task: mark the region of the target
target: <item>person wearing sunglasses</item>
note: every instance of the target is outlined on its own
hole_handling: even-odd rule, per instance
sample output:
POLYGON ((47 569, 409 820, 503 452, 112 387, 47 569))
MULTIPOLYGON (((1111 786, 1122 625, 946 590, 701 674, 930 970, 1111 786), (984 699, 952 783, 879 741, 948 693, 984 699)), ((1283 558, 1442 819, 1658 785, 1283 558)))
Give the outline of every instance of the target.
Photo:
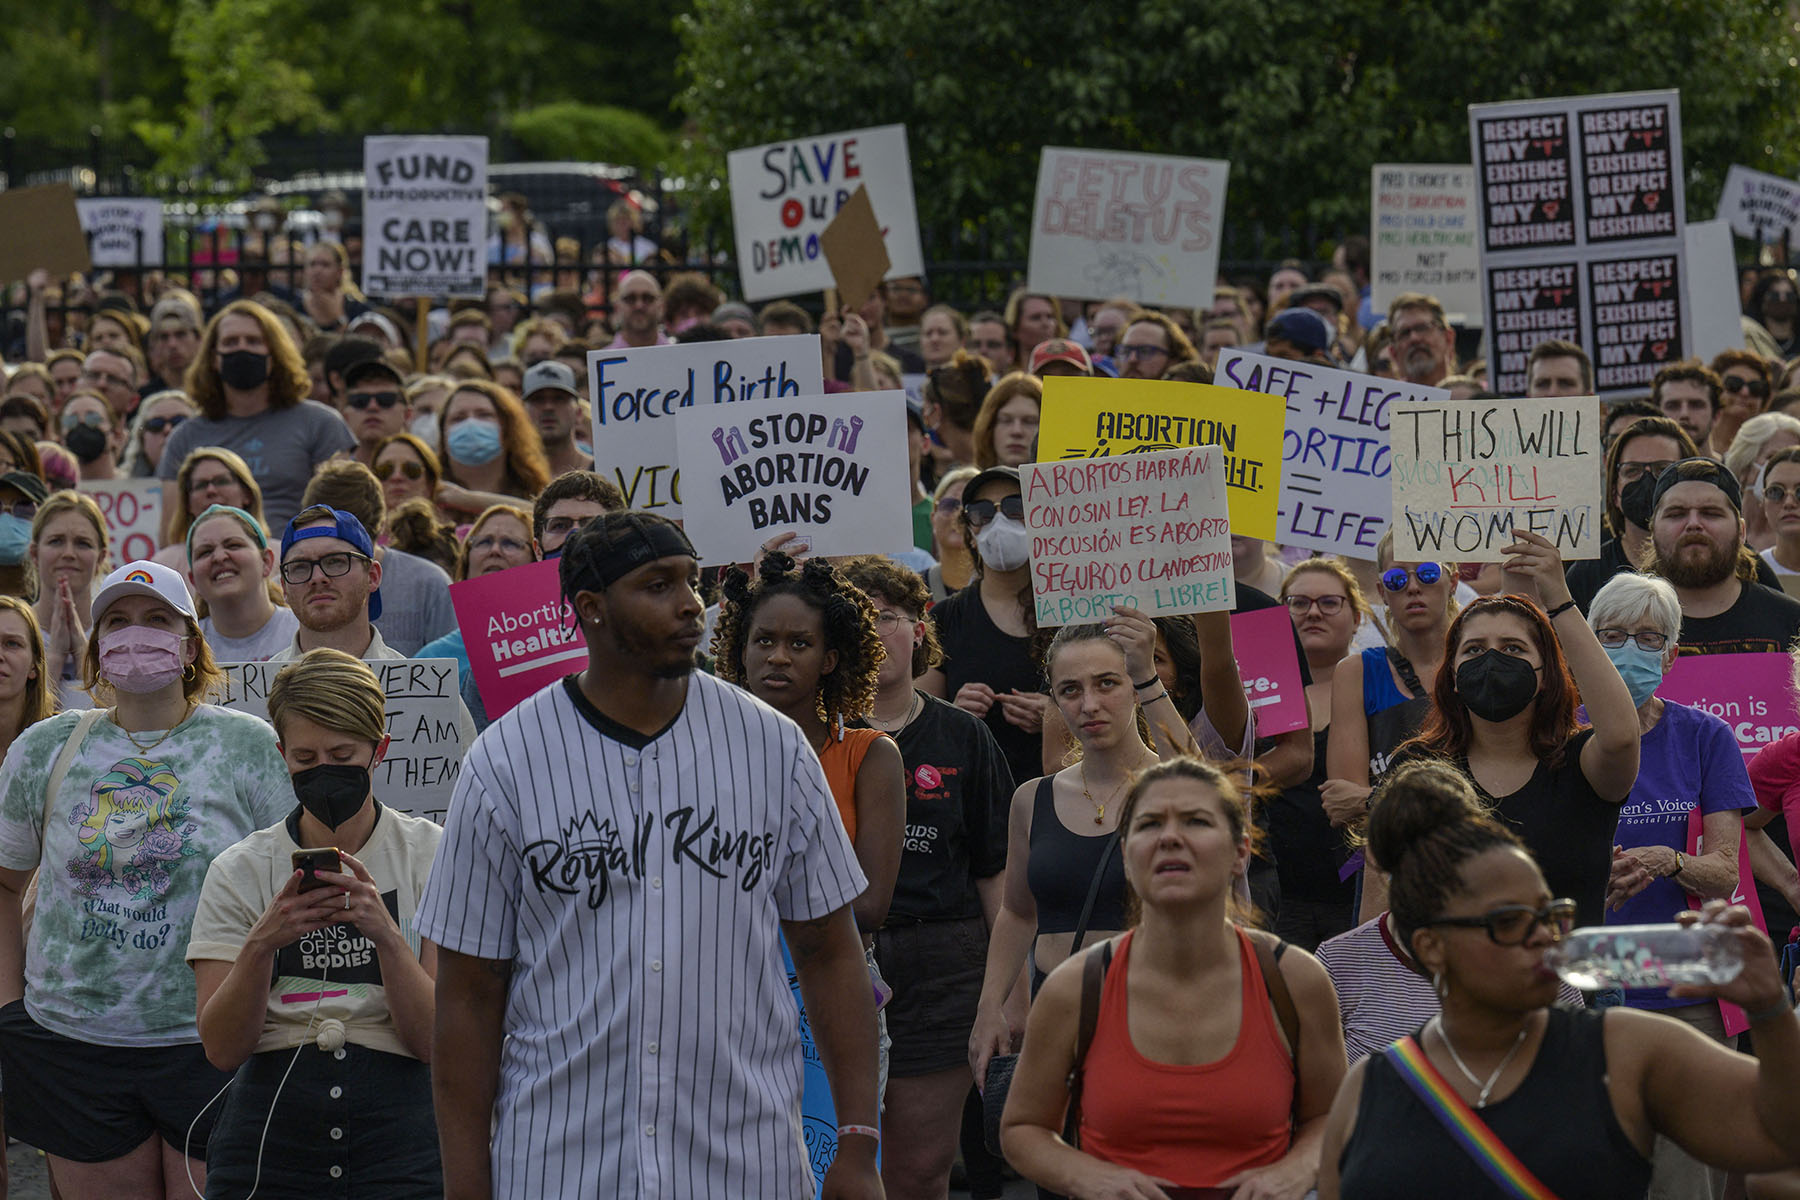
MULTIPOLYGON (((1320 789, 1323 808, 1334 827, 1351 826, 1366 814, 1370 787, 1387 768, 1393 751, 1418 731, 1429 708, 1429 689, 1444 659, 1445 638, 1453 613, 1457 574, 1455 563, 1394 561, 1391 530, 1378 541, 1376 558, 1378 594, 1386 609, 1386 642, 1345 657, 1333 668, 1325 779, 1320 789)), ((1365 919, 1381 906, 1363 909, 1365 919)))
POLYGON ((1762 328, 1756 332, 1766 332, 1774 345, 1774 353, 1785 359, 1800 353, 1800 308, 1793 276, 1788 269, 1770 268, 1753 286, 1743 312, 1762 328))
POLYGON ((422 499, 435 505, 435 496, 441 477, 441 468, 435 451, 417 436, 408 431, 389 436, 377 445, 372 466, 373 472, 382 485, 386 506, 390 513, 409 500, 422 499))
POLYGON ((1626 1008, 1586 1011, 1555 1006, 1559 983, 1543 956, 1576 919, 1572 904, 1554 890, 1524 844, 1447 765, 1421 762, 1398 771, 1369 818, 1370 851, 1391 864, 1393 939, 1432 980, 1442 1007, 1414 1036, 1350 1068, 1322 1136, 1320 1200, 1394 1196, 1555 1195, 1565 1197, 1642 1197, 1650 1184, 1652 1150, 1658 1135, 1677 1141, 1705 1163, 1732 1170, 1767 1171, 1790 1165, 1800 1153, 1800 1107, 1792 1104, 1792 1081, 1800 1067, 1800 1029, 1769 943, 1744 909, 1713 901, 1680 919, 1705 923, 1736 944, 1745 968, 1727 985, 1684 985, 1672 990, 1682 1001, 1727 1001, 1744 1007, 1752 1022, 1756 1058, 1735 1054, 1674 1020, 1626 1008), (1493 1172, 1516 1179, 1528 1172, 1536 1188, 1499 1189, 1493 1172), (1489 1137, 1498 1147, 1486 1157, 1478 1147, 1489 1137))
POLYGON ((1760 510, 1773 538, 1773 543, 1760 551, 1760 558, 1779 575, 1800 575, 1800 444, 1775 451, 1763 465, 1757 491, 1760 510))
POLYGON ((939 479, 932 493, 931 523, 936 564, 925 572, 925 577, 934 605, 968 584, 973 575, 973 563, 961 522, 962 493, 965 486, 979 472, 974 466, 954 467, 939 479))
POLYGON ((124 462, 124 472, 130 478, 154 478, 165 447, 171 434, 185 421, 198 415, 198 408, 180 391, 164 391, 153 396, 141 404, 132 420, 124 462))
POLYGON ((1772 390, 1772 368, 1766 360, 1748 350, 1734 349, 1721 352, 1709 363, 1709 369, 1719 377, 1721 385, 1719 404, 1704 452, 1710 457, 1723 460, 1738 432, 1747 421, 1768 409, 1772 390))
POLYGON ((404 380, 398 370, 384 359, 378 358, 353 364, 345 369, 341 412, 345 422, 358 441, 351 457, 367 466, 373 466, 378 447, 387 439, 406 430, 411 420, 413 410, 407 400, 404 380))
POLYGON ((1775 535, 1771 523, 1772 513, 1766 513, 1761 502, 1760 486, 1766 462, 1778 452, 1800 444, 1800 419, 1785 413, 1768 412, 1753 416, 1741 426, 1722 459, 1726 467, 1742 486, 1746 545, 1759 552, 1774 543, 1775 535))
POLYGON ((1646 416, 1635 420, 1613 439, 1603 459, 1604 505, 1600 554, 1597 558, 1578 561, 1570 566, 1566 578, 1571 594, 1585 613, 1602 585, 1620 572, 1634 571, 1650 547, 1650 502, 1658 475, 1675 462, 1699 455, 1696 443, 1681 424, 1667 416, 1646 416))

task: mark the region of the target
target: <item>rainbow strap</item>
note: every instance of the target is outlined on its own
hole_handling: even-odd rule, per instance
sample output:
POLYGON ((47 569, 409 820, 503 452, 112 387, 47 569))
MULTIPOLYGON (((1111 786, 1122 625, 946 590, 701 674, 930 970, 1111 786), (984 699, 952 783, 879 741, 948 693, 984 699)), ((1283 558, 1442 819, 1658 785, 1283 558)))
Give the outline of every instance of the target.
POLYGON ((1429 1060, 1414 1037, 1402 1037, 1386 1050, 1384 1055, 1410 1089, 1503 1194, 1523 1200, 1557 1200, 1557 1196, 1530 1171, 1462 1099, 1429 1060))

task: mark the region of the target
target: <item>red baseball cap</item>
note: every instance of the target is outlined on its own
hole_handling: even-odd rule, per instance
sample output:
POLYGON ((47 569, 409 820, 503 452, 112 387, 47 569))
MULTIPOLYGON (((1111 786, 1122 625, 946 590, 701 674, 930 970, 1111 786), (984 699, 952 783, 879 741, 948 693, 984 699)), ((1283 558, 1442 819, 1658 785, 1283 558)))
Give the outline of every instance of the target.
POLYGON ((1040 373, 1043 367, 1053 362, 1061 362, 1074 366, 1083 374, 1093 375, 1092 361, 1087 351, 1077 343, 1064 338, 1053 338, 1039 344, 1032 353, 1028 370, 1034 374, 1040 373))

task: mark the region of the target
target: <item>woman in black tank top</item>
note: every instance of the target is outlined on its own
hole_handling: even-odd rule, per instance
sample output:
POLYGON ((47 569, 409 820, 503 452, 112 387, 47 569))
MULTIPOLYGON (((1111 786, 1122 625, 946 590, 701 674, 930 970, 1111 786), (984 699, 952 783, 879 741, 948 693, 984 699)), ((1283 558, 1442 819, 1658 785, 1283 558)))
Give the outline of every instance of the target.
POLYGON ((1543 955, 1574 919, 1570 901, 1553 899, 1538 868, 1517 838, 1488 812, 1465 777, 1443 763, 1412 763, 1399 768, 1377 797, 1367 830, 1372 854, 1390 867, 1391 919, 1397 936, 1434 980, 1442 1010, 1395 1050, 1366 1057, 1346 1077, 1325 1133, 1319 1193, 1321 1200, 1453 1196, 1463 1200, 1545 1193, 1571 1200, 1638 1200, 1647 1192, 1654 1135, 1672 1137, 1701 1161, 1729 1170, 1768 1171, 1800 1161, 1800 1111, 1787 1092, 1800 1062, 1800 1025, 1786 997, 1770 944, 1743 910, 1714 902, 1700 919, 1732 931, 1746 966, 1729 985, 1675 989, 1683 997, 1729 1001, 1747 1009, 1758 1058, 1735 1054, 1682 1023, 1651 1012, 1619 1008, 1598 1012, 1553 1009, 1558 982, 1543 955), (1486 1160, 1453 1130, 1455 1120, 1408 1080, 1415 1071, 1456 1096, 1543 1191, 1503 1190, 1486 1160))

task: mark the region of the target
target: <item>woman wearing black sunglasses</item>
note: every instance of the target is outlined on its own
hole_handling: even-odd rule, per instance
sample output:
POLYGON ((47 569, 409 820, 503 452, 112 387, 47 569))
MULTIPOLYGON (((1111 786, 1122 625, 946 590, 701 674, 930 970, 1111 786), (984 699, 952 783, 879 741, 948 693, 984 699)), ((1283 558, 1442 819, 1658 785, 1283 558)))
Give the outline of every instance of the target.
POLYGON ((181 391, 169 390, 155 395, 143 402, 132 419, 124 464, 125 475, 134 478, 154 478, 170 434, 185 421, 199 415, 199 409, 181 391))
POLYGON ((1442 1009, 1417 1032, 1350 1069, 1324 1131, 1319 1194, 1322 1200, 1402 1196, 1642 1198, 1647 1192, 1654 1135, 1672 1137, 1702 1160, 1728 1169, 1766 1172, 1800 1160, 1800 1107, 1792 1104, 1791 1082, 1800 1067, 1800 1030, 1766 937, 1755 929, 1746 910, 1713 902, 1697 919, 1731 932, 1746 966, 1725 986, 1679 986, 1674 993, 1696 1000, 1716 997, 1745 1007, 1754 1026, 1756 1058, 1731 1052, 1677 1021, 1625 1008, 1590 1012, 1551 1007, 1559 985, 1543 954, 1573 923, 1573 902, 1557 898, 1527 850, 1446 765, 1421 762, 1398 770, 1379 798, 1369 823, 1370 850, 1391 867, 1392 920, 1395 938, 1433 981, 1442 1009))

